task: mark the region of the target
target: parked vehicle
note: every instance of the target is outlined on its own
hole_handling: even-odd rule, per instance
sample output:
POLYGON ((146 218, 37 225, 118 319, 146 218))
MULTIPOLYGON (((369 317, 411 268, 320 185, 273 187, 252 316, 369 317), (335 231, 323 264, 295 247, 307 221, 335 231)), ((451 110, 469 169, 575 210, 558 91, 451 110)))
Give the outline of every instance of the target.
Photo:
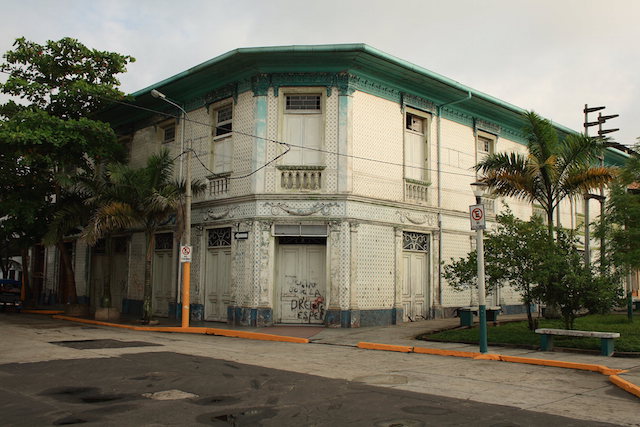
POLYGON ((20 281, 13 280, 7 279, 0 279, 0 310, 4 310, 11 309, 18 311, 22 308, 21 291, 21 287, 22 285, 20 281))

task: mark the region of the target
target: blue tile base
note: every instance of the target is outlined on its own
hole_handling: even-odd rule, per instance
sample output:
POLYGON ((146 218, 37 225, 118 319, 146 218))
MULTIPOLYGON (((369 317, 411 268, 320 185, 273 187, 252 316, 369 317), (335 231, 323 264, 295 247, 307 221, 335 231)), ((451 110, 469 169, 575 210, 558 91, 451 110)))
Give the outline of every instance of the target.
POLYGON ((355 328, 370 326, 386 326, 401 323, 403 314, 402 309, 359 310, 347 310, 329 309, 326 313, 324 325, 328 327, 355 328))
POLYGON ((122 314, 129 314, 138 316, 142 316, 143 312, 143 300, 124 299, 122 306, 122 314))
MULTIPOLYGON (((199 304, 192 303, 190 306, 190 320, 196 321, 200 321, 204 320, 204 308, 203 304, 199 304)), ((169 308, 168 317, 171 319, 181 320, 182 316, 181 305, 177 304, 174 302, 169 302, 169 308)))
POLYGON ((270 308, 257 308, 241 307, 227 306, 227 323, 231 325, 240 326, 262 327, 271 326, 273 325, 273 310, 270 308))

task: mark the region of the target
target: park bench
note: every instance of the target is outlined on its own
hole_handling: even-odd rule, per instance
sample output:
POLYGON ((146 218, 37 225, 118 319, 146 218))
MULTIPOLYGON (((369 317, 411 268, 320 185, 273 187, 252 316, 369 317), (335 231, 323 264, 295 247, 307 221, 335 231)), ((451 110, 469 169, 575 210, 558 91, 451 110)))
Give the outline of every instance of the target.
MULTIPOLYGON (((474 315, 477 315, 479 311, 479 306, 473 307, 462 307, 458 309, 458 314, 460 318, 460 326, 472 326, 474 321, 474 315)), ((501 310, 501 306, 495 306, 491 307, 486 307, 486 313, 487 321, 497 322, 498 316, 501 310)))
POLYGON ((621 334, 612 332, 583 331, 577 330, 551 329, 547 328, 535 329, 535 333, 542 335, 541 336, 541 351, 551 351, 553 348, 553 337, 556 336, 591 337, 596 338, 600 338, 601 342, 601 355, 610 356, 614 353, 614 339, 619 338, 621 334))

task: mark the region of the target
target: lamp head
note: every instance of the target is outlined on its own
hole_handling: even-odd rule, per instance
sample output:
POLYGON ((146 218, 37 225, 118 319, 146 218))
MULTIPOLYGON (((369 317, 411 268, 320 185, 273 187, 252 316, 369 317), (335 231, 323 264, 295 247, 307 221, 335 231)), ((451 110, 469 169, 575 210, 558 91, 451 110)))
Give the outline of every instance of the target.
POLYGON ((151 92, 150 91, 152 97, 161 99, 165 99, 166 97, 167 96, 160 92, 155 89, 152 89, 151 92))
POLYGON ((484 194, 488 186, 486 183, 482 182, 473 182, 472 184, 471 182, 472 189, 474 196, 478 197, 482 197, 484 194))

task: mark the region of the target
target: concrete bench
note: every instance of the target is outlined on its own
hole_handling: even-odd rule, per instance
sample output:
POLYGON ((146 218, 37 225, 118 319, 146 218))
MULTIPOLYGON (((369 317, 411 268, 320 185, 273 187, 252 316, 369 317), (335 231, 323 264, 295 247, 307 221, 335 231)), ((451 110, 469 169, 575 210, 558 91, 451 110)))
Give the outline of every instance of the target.
POLYGON ((608 332, 586 331, 574 330, 554 329, 542 328, 534 330, 536 333, 541 335, 541 349, 544 351, 551 351, 553 348, 553 337, 556 336, 591 337, 596 338, 600 338, 601 342, 601 355, 610 356, 614 353, 614 339, 619 338, 620 334, 618 333, 608 332))
MULTIPOLYGON (((462 307, 458 309, 458 313, 460 318, 460 326, 472 326, 474 319, 474 315, 477 315, 479 311, 479 306, 473 307, 462 307)), ((486 307, 486 316, 488 321, 496 322, 499 314, 501 310, 501 306, 495 306, 491 307, 486 307)))

